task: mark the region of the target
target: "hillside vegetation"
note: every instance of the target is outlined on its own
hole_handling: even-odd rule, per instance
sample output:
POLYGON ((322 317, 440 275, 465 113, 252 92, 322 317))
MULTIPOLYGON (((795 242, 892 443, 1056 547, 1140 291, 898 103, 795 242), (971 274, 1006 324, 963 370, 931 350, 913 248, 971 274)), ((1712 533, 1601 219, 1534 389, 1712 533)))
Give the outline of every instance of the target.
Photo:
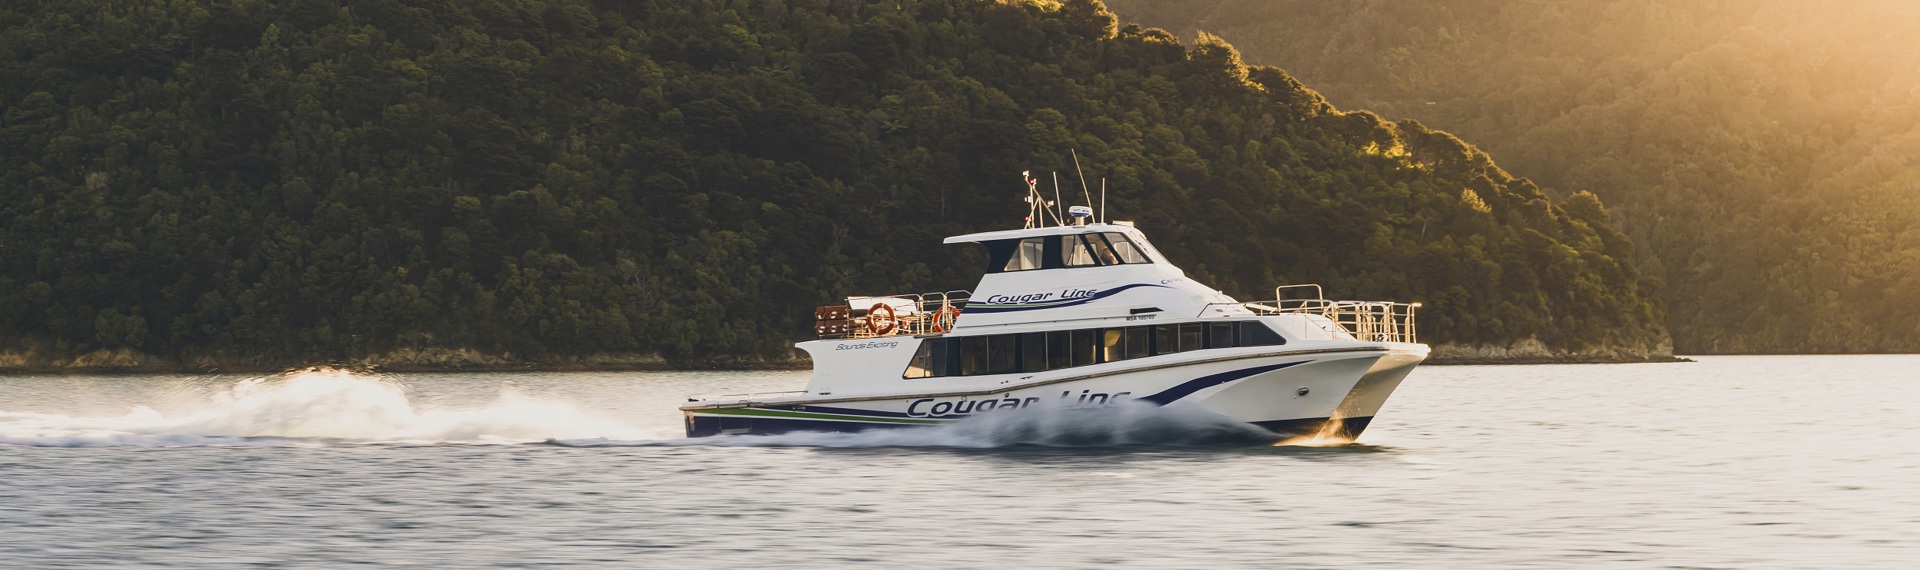
POLYGON ((1920 352, 1920 132, 1920 3, 1871 0, 1853 2, 1632 0, 1383 2, 1275 0, 1113 0, 1123 19, 1184 30, 1205 29, 1232 40, 1252 61, 1283 66, 1342 106, 1365 107, 1391 117, 1413 117, 1481 144, 1514 173, 1535 180, 1556 196, 1589 189, 1607 202, 1619 226, 1639 247, 1638 263, 1647 275, 1660 278, 1676 349, 1685 352, 1920 352))
POLYGON ((970 288, 985 264, 982 251, 937 244, 946 235, 1018 227, 1025 212, 1020 171, 1070 171, 1075 148, 1090 177, 1106 177, 1114 218, 1132 219, 1196 278, 1248 298, 1266 298, 1277 282, 1321 282, 1339 296, 1425 301, 1421 329, 1427 341, 1484 347, 1536 341, 1555 351, 1656 352, 1665 339, 1660 310, 1602 202, 1587 193, 1557 203, 1454 136, 1363 112, 1339 112, 1279 68, 1245 65, 1231 46, 1210 36, 1184 46, 1166 31, 1119 26, 1101 4, 959 0, 285 0, 37 0, 0 6, 0 350, 43 358, 117 350, 187 363, 295 363, 367 359, 402 351, 467 350, 534 363, 603 354, 653 354, 680 365, 790 357, 789 343, 810 336, 811 308, 846 295, 970 288))

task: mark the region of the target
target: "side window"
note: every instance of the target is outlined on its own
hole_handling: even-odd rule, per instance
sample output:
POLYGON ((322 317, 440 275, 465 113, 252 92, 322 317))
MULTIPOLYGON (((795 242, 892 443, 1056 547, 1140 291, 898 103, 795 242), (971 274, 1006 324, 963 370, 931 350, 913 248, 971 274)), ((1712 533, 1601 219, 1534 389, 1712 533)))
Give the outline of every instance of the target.
MULTIPOLYGON (((1018 350, 1021 335, 1007 334, 1001 335, 960 337, 956 339, 932 339, 953 341, 958 348, 959 375, 966 376, 1011 373, 1019 370, 1021 363, 1018 350)), ((937 345, 930 358, 935 368, 935 375, 951 375, 938 373, 939 350, 937 345)))
POLYGON ((934 341, 926 340, 921 343, 903 376, 909 379, 932 377, 931 351, 934 341))
POLYGON ((1272 346, 1285 344, 1285 339, 1262 322, 1252 321, 1243 321, 1238 323, 1239 329, 1238 345, 1243 346, 1272 346))
POLYGON ((1126 337, 1128 358, 1139 358, 1152 355, 1149 350, 1152 331, 1152 327, 1142 326, 1130 327, 1126 329, 1126 337))
POLYGON ((1101 329, 1101 362, 1113 362, 1127 359, 1125 337, 1125 329, 1121 328, 1101 329))
POLYGON ((1140 264, 1151 263, 1149 257, 1124 234, 1117 232, 1108 232, 1102 234, 1110 244, 1114 254, 1121 263, 1132 264, 1140 264))
POLYGON ((1050 370, 1047 347, 1048 333, 1024 333, 1019 335, 1021 347, 1022 372, 1038 372, 1050 370))
POLYGON ((1179 330, 1179 325, 1159 325, 1154 328, 1154 354, 1159 355, 1177 353, 1182 351, 1180 343, 1179 330))
POLYGON ((1046 333, 1047 363, 1047 369, 1059 369, 1071 366, 1069 345, 1070 333, 1066 331, 1056 331, 1046 333))
POLYGON ((1019 363, 1017 359, 1017 335, 1005 334, 988 336, 988 374, 995 374, 1012 373, 1018 371, 1019 363))
POLYGON ((1179 325, 1182 350, 1195 350, 1205 348, 1204 337, 1205 325, 1198 323, 1188 323, 1179 325))
POLYGON ((1205 340, 1205 325, 1197 323, 1178 324, 1160 325, 1155 328, 1154 332, 1155 354, 1169 354, 1206 348, 1205 340))
POLYGON ((1098 329, 1083 329, 1070 332, 1070 340, 1071 366, 1084 366, 1098 363, 1098 329))
POLYGON ((988 369, 988 336, 973 336, 959 338, 960 360, 960 374, 966 376, 986 374, 988 369))
POLYGON ((1003 270, 1008 272, 1041 269, 1043 264, 1042 254, 1044 245, 1044 238, 1027 238, 1022 240, 1016 245, 1013 253, 1003 270))
POLYGON ((1109 362, 1149 356, 1149 345, 1152 332, 1151 327, 1133 327, 1105 329, 1101 331, 1102 362, 1109 362))
POLYGON ((1203 349, 1284 345, 1286 338, 1257 320, 1227 322, 1191 323, 1115 328, 926 339, 920 345, 902 376, 909 379, 960 375, 964 376, 1023 372, 1038 372, 1203 349))
POLYGON ((1230 322, 1207 323, 1207 331, 1206 348, 1231 348, 1235 346, 1234 337, 1234 324, 1230 322))
POLYGON ((949 376, 954 375, 955 346, 960 339, 950 338, 923 339, 902 378, 910 379, 949 376))

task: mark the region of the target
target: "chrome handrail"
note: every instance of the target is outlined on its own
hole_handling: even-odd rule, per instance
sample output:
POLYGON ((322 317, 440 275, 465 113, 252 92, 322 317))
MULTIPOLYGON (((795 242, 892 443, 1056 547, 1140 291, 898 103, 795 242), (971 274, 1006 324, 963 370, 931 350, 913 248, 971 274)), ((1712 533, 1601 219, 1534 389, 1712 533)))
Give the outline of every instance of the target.
POLYGON ((1322 296, 1310 299, 1285 299, 1281 292, 1288 289, 1313 288, 1317 295, 1323 290, 1316 284, 1287 285, 1276 288, 1276 299, 1269 301, 1222 303, 1209 303, 1195 318, 1204 317, 1209 309, 1218 305, 1236 305, 1263 316, 1294 315, 1310 315, 1325 318, 1325 323, 1307 320, 1330 334, 1368 342, 1417 343, 1417 309, 1423 305, 1419 302, 1407 303, 1380 301, 1327 300, 1322 296))
POLYGON ((1297 289, 1312 288, 1315 292, 1313 299, 1320 300, 1325 299, 1323 288, 1318 284, 1295 284, 1291 285, 1283 285, 1275 287, 1275 299, 1285 299, 1288 297, 1282 291, 1289 289, 1297 289))

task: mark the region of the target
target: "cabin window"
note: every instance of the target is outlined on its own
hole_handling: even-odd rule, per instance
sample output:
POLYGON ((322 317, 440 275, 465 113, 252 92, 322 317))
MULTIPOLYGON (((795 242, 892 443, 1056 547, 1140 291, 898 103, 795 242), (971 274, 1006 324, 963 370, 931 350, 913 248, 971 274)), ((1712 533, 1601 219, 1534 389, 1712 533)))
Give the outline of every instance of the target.
POLYGON ((1154 328, 1154 354, 1159 355, 1176 353, 1181 352, 1180 341, 1178 334, 1179 325, 1161 325, 1154 328))
POLYGON ((1046 346, 1047 333, 1025 333, 1020 335, 1021 349, 1022 371, 1027 372, 1035 372, 1049 370, 1046 346))
POLYGON ((1017 335, 993 335, 985 336, 960 337, 961 376, 1011 373, 1018 370, 1019 364, 1017 348, 1018 344, 1017 335))
POLYGON ((935 341, 923 341, 918 348, 903 377, 910 379, 925 378, 934 376, 931 353, 935 341))
POLYGON ((1070 333, 1065 331, 1046 332, 1047 362, 1047 369, 1059 369, 1071 366, 1069 350, 1070 333))
POLYGON ((965 376, 986 374, 988 369, 988 336, 972 336, 959 339, 961 370, 961 375, 965 376))
POLYGON ((1149 356, 1151 327, 1140 327, 1115 328, 1102 330, 1102 362, 1109 362, 1149 356))
POLYGON ((1286 344, 1286 339, 1258 320, 1166 325, 924 339, 919 345, 902 375, 906 379, 1048 371, 1187 351, 1244 346, 1272 346, 1286 344))
POLYGON ((1205 348, 1204 339, 1204 334, 1205 326, 1199 323, 1188 323, 1180 325, 1180 340, 1183 351, 1188 350, 1196 350, 1205 348))
POLYGON ((1098 363, 1098 329, 1084 329, 1071 331, 1070 342, 1071 366, 1084 366, 1098 363))
POLYGON ((1159 252, 1151 243, 1143 239, 1141 240, 1132 242, 1135 248, 1145 255, 1149 263, 1167 263, 1165 256, 1159 252))
POLYGON ((1119 263, 1132 264, 1140 264, 1151 263, 1149 257, 1124 234, 1117 232, 1109 232, 1101 234, 1110 244, 1113 252, 1119 263))
POLYGON ((1137 240, 1122 232, 1100 232, 1093 233, 996 240, 981 242, 988 250, 987 274, 1067 267, 1094 267, 1121 264, 1139 264, 1164 263, 1166 259, 1143 240, 1137 240))
POLYGON ((1019 365, 1017 357, 1017 335, 1008 334, 1006 335, 995 335, 988 337, 988 374, 1000 374, 1017 372, 1019 365))
POLYGON ((1206 348, 1231 348, 1235 346, 1234 339, 1234 322, 1220 322, 1218 323, 1208 323, 1206 348))
POLYGON ((1089 247, 1094 260, 1101 265, 1118 265, 1120 261, 1108 243, 1097 234, 1088 234, 1081 236, 1089 247))
POLYGON ((1020 335, 1022 372, 1038 372, 1066 368, 1072 366, 1069 348, 1070 331, 1056 331, 1043 333, 1025 333, 1020 335))
POLYGON ((957 349, 960 338, 937 338, 923 340, 902 377, 909 379, 952 376, 959 367, 957 349))
POLYGON ((1003 268, 1003 272, 1021 271, 1039 269, 1043 268, 1044 238, 1024 238, 1016 244, 1011 256, 1003 268))
POLYGON ((1086 244, 1085 240, 1079 235, 1064 235, 1059 237, 1064 264, 1068 267, 1077 267, 1096 266, 1101 265, 1086 244))
POLYGON ((1129 239, 1125 234, 1115 232, 1057 236, 1062 262, 1066 267, 1086 267, 1125 264, 1139 264, 1152 263, 1152 258, 1147 252, 1129 239))
POLYGON ((1272 346, 1285 344, 1285 339, 1263 323, 1255 321, 1244 321, 1237 323, 1239 327, 1238 346, 1272 346))
POLYGON ((1154 332, 1155 354, 1169 354, 1206 348, 1204 341, 1205 325, 1197 323, 1187 323, 1174 325, 1161 325, 1156 327, 1154 332))

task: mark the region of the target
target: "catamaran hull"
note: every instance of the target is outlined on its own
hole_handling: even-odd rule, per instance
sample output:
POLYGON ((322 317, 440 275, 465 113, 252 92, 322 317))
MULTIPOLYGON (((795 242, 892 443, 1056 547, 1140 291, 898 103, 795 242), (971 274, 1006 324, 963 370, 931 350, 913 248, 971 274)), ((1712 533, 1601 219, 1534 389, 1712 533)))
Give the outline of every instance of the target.
POLYGON ((1043 413, 1137 404, 1198 409, 1259 427, 1283 438, 1315 434, 1357 438, 1394 389, 1428 353, 1421 345, 1386 345, 1372 349, 1261 354, 1170 363, 1139 361, 1132 367, 1108 366, 1109 370, 1052 379, 1040 378, 1001 392, 940 392, 854 398, 835 397, 787 398, 725 403, 707 402, 683 407, 688 437, 742 434, 773 434, 798 431, 843 432, 872 429, 936 426, 986 414, 1043 413))

